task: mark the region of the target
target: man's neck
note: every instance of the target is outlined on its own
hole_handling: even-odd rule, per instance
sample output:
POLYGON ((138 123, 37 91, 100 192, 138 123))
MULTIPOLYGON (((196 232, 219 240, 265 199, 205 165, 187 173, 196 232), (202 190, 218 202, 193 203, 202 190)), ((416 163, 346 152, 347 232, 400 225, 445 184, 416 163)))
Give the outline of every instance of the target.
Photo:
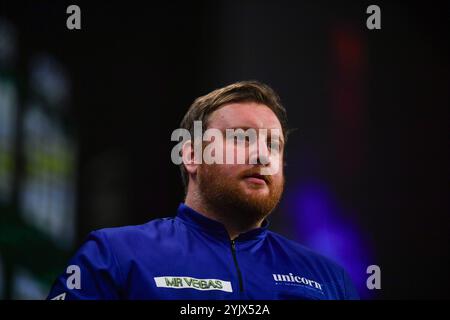
POLYGON ((261 227, 263 219, 247 225, 241 225, 239 222, 241 221, 230 221, 233 219, 230 216, 229 212, 223 212, 224 210, 219 209, 213 206, 207 204, 198 193, 191 192, 187 194, 185 201, 186 205, 197 212, 208 218, 222 223, 225 227, 228 233, 231 240, 235 239, 242 233, 261 227), (227 219, 228 216, 232 219, 227 219))

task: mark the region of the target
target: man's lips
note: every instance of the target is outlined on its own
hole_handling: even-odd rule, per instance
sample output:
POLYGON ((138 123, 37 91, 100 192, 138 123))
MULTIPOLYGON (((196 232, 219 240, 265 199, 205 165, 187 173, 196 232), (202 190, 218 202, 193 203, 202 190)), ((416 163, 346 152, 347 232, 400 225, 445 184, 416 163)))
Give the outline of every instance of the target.
POLYGON ((256 174, 249 174, 244 176, 244 179, 249 182, 262 185, 264 184, 268 184, 269 181, 268 177, 260 174, 256 174))

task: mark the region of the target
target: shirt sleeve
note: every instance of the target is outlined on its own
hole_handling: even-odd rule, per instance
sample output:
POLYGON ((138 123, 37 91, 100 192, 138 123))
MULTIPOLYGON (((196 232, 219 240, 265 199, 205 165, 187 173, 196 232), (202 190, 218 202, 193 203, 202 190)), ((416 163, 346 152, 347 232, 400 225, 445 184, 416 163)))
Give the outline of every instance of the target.
POLYGON ((56 280, 53 285, 47 298, 49 300, 82 300, 80 299, 93 300, 101 299, 110 300, 120 299, 120 293, 121 275, 116 258, 108 245, 105 232, 99 231, 95 231, 90 234, 85 242, 71 259, 66 269, 56 280))

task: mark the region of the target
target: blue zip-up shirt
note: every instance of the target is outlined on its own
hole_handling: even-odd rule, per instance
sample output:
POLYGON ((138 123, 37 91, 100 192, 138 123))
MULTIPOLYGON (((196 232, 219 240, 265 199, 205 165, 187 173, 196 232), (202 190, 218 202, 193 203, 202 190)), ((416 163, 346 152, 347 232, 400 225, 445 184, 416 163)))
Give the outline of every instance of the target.
POLYGON ((276 299, 358 299, 358 295, 347 274, 340 266, 300 245, 282 236, 267 229, 268 223, 266 219, 261 227, 239 235, 235 240, 231 241, 225 227, 220 223, 204 216, 182 203, 178 209, 176 217, 153 220, 143 225, 104 229, 92 232, 87 240, 70 261, 66 271, 58 277, 51 290, 48 299, 253 299, 269 300, 276 299))

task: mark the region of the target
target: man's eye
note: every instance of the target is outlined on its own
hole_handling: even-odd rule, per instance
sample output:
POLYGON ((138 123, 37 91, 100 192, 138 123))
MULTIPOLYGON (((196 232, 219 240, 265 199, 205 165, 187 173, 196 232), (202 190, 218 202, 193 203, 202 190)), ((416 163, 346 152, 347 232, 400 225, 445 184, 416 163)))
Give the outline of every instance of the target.
POLYGON ((280 143, 275 141, 271 141, 267 143, 269 144, 268 145, 271 151, 278 151, 279 153, 280 149, 280 143))
POLYGON ((275 146, 271 146, 271 149, 270 147, 271 152, 279 152, 280 150, 279 146, 273 147, 275 146))
POLYGON ((243 135, 237 135, 236 137, 236 141, 241 142, 247 142, 249 140, 248 137, 249 136, 243 135))

